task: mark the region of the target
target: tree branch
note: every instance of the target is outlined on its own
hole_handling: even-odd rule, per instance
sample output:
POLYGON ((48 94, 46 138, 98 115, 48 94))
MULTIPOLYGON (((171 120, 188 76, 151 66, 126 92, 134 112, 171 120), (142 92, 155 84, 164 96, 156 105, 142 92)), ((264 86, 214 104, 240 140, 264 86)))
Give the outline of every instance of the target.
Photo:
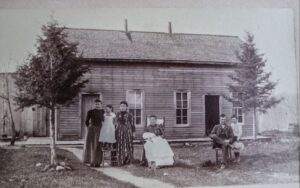
POLYGON ((0 99, 1 98, 7 101, 9 100, 8 97, 7 97, 0 95, 0 99))

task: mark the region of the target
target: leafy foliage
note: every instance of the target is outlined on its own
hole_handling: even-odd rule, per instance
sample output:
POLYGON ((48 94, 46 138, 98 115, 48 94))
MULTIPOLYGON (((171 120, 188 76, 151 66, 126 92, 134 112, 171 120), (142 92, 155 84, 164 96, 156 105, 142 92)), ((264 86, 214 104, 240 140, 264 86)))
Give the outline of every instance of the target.
POLYGON ((271 96, 272 91, 273 91, 277 84, 277 83, 269 80, 271 73, 269 72, 265 72, 264 69, 266 61, 263 57, 263 54, 259 54, 258 50, 255 46, 254 37, 251 33, 247 33, 246 41, 241 44, 241 51, 237 52, 237 56, 241 63, 238 63, 237 67, 234 72, 234 73, 229 76, 233 81, 233 84, 228 84, 229 91, 234 94, 231 96, 225 96, 226 99, 234 104, 242 107, 245 112, 250 110, 255 109, 261 112, 266 112, 266 110, 274 106, 279 103, 283 99, 277 99, 271 96))
POLYGON ((30 54, 26 63, 18 67, 15 78, 16 79, 15 83, 18 89, 18 93, 15 99, 16 102, 20 108, 36 105, 52 108, 56 105, 69 105, 72 101, 72 100, 84 86, 89 81, 80 79, 84 73, 88 71, 88 66, 82 64, 79 60, 81 56, 77 50, 77 44, 69 42, 67 39, 67 35, 64 31, 65 27, 59 27, 58 22, 52 21, 42 27, 42 35, 37 38, 37 53, 34 55, 30 54))

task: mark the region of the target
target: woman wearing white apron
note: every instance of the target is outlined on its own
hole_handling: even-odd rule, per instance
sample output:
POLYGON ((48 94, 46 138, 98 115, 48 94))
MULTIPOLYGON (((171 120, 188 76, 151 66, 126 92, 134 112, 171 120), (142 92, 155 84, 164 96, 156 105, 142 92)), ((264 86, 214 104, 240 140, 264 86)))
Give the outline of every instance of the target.
POLYGON ((112 145, 116 142, 115 135, 115 117, 116 117, 115 113, 112 112, 113 108, 111 105, 107 105, 105 109, 104 118, 104 120, 102 124, 102 128, 101 128, 99 140, 104 148, 112 148, 112 145))

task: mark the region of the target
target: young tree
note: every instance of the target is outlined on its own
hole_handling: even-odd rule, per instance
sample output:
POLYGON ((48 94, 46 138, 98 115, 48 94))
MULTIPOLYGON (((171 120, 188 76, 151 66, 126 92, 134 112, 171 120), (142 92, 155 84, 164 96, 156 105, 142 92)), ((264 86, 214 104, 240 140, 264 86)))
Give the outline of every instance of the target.
POLYGON ((10 116, 9 114, 11 124, 12 136, 10 144, 13 145, 14 145, 16 137, 16 133, 14 120, 12 110, 12 103, 11 103, 12 101, 9 88, 9 80, 8 76, 9 77, 8 73, 4 73, 5 89, 4 93, 0 93, 0 98, 2 98, 5 102, 6 100, 6 102, 8 106, 9 112, 10 116))
POLYGON ((37 105, 40 107, 45 107, 49 109, 50 134, 51 142, 50 146, 51 152, 51 165, 56 165, 57 163, 55 144, 55 125, 54 127, 55 109, 59 106, 66 106, 72 103, 72 99, 77 96, 81 88, 83 88, 85 84, 88 80, 81 79, 84 73, 88 71, 88 66, 82 64, 79 60, 81 56, 78 52, 76 43, 72 43, 67 40, 67 35, 64 31, 64 27, 60 27, 57 22, 52 21, 42 27, 42 36, 38 36, 36 47, 37 47, 37 51, 35 55, 29 55, 28 62, 17 68, 15 79, 16 79, 15 83, 18 89, 17 95, 15 98, 17 105, 21 108, 37 105))
POLYGON ((240 61, 237 66, 233 74, 232 73, 229 77, 233 80, 233 84, 228 84, 229 91, 234 95, 229 96, 225 96, 226 99, 236 105, 241 106, 244 112, 253 111, 254 119, 254 139, 256 139, 258 130, 257 119, 258 112, 266 113, 268 109, 274 106, 279 103, 283 99, 277 99, 270 94, 277 84, 269 80, 271 73, 269 72, 265 72, 264 69, 266 61, 263 57, 263 54, 259 54, 258 50, 255 46, 254 40, 254 36, 247 32, 246 41, 241 44, 241 50, 237 53, 237 57, 240 61))

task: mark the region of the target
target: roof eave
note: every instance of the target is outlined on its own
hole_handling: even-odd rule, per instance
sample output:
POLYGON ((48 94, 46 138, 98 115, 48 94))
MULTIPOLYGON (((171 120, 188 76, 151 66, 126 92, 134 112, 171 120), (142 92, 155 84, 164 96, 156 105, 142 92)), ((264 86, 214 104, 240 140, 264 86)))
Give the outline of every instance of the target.
POLYGON ((217 61, 200 61, 182 60, 168 60, 150 59, 125 59, 99 58, 86 58, 82 57, 84 58, 79 58, 86 61, 93 61, 112 62, 142 62, 161 63, 167 63, 184 64, 188 64, 207 65, 221 65, 234 66, 240 63, 241 62, 235 62, 217 61))

